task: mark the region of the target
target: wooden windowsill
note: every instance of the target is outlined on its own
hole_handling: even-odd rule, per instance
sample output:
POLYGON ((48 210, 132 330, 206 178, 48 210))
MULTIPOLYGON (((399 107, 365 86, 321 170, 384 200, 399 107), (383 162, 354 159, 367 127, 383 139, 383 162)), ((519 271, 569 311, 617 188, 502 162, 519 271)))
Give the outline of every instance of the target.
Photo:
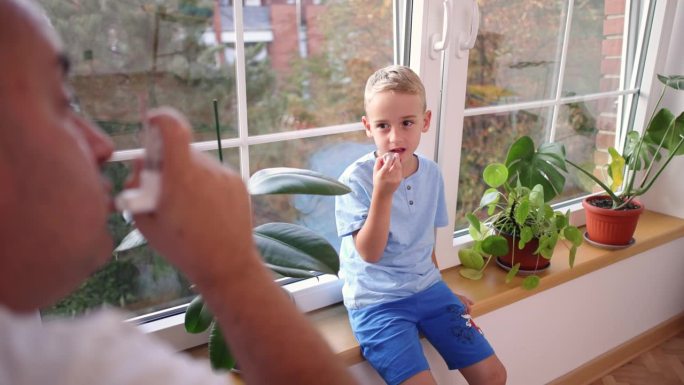
MULTIPOLYGON (((442 271, 443 279, 454 292, 467 296, 475 302, 472 312, 475 317, 485 314, 561 284, 684 236, 684 220, 670 216, 644 210, 634 237, 636 241, 633 246, 623 249, 611 251, 597 248, 585 242, 578 250, 574 267, 570 269, 567 262, 568 249, 561 245, 557 246, 550 269, 540 274, 541 282, 537 289, 529 291, 520 287, 521 278, 515 278, 509 285, 504 282, 506 272, 491 263, 486 270, 484 279, 473 281, 461 277, 458 271, 460 267, 454 267, 442 271)), ((348 366, 364 361, 357 342, 351 331, 346 310, 343 305, 339 304, 308 313, 310 319, 332 348, 348 366)))
MULTIPOLYGON (((468 297, 475 302, 472 312, 475 317, 485 314, 592 272, 684 236, 684 220, 674 217, 645 210, 641 217, 634 237, 636 241, 634 245, 625 249, 613 250, 599 249, 585 242, 578 250, 574 268, 569 268, 567 261, 568 249, 562 245, 557 246, 550 269, 540 274, 541 282, 537 289, 530 291, 521 288, 520 283, 523 279, 518 277, 508 284, 504 283, 506 272, 491 263, 486 269, 484 278, 478 281, 472 281, 461 277, 458 271, 459 267, 450 268, 442 271, 443 279, 454 292, 468 297)), ((308 313, 308 317, 332 349, 345 364, 350 366, 364 361, 357 342, 351 331, 346 310, 341 303, 308 313)), ((193 356, 206 357, 206 345, 189 350, 193 356)))

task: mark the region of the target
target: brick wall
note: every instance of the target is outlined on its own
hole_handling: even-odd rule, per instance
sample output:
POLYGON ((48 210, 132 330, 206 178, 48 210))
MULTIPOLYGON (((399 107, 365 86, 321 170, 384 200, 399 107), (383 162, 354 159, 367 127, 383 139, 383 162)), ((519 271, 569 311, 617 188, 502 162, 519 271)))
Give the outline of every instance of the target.
MULTIPOLYGON (((604 7, 602 54, 600 91, 612 91, 618 89, 620 72, 624 22, 625 0, 605 0, 604 7)), ((607 100, 599 105, 600 114, 597 121, 598 131, 596 138, 596 149, 593 157, 597 166, 594 172, 598 177, 603 177, 600 167, 609 161, 608 148, 615 145, 616 131, 617 106, 612 99, 607 100)))

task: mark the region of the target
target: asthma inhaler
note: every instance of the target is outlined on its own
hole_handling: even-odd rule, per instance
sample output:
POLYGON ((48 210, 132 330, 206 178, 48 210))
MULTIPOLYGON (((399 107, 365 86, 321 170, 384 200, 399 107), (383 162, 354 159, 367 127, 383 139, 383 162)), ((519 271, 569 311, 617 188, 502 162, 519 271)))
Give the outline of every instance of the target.
POLYGON ((145 150, 144 165, 140 175, 140 183, 139 187, 122 191, 115 199, 115 205, 118 211, 127 211, 132 214, 139 214, 153 212, 157 206, 161 190, 162 145, 162 141, 158 127, 154 126, 146 126, 144 134, 145 150))

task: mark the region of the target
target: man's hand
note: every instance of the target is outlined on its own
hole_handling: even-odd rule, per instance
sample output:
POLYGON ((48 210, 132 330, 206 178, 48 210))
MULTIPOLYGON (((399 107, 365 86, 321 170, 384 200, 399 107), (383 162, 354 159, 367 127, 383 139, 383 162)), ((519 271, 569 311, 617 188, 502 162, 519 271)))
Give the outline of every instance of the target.
POLYGON ((168 108, 151 111, 148 116, 149 124, 159 128, 163 144, 162 189, 157 209, 152 213, 135 216, 136 225, 146 237, 152 247, 160 252, 188 276, 191 281, 199 285, 212 285, 215 280, 225 279, 238 272, 245 263, 259 263, 252 238, 251 209, 246 188, 239 175, 229 170, 213 159, 190 148, 190 127, 184 117, 174 110, 168 108))

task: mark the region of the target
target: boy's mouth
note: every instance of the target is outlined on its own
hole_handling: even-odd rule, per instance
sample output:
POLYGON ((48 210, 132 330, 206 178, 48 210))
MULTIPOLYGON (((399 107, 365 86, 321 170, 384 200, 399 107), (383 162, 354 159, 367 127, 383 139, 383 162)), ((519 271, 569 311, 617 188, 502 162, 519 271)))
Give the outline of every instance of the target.
POLYGON ((392 153, 396 153, 400 154, 404 152, 405 152, 405 148, 393 148, 395 149, 391 149, 388 151, 392 153))

